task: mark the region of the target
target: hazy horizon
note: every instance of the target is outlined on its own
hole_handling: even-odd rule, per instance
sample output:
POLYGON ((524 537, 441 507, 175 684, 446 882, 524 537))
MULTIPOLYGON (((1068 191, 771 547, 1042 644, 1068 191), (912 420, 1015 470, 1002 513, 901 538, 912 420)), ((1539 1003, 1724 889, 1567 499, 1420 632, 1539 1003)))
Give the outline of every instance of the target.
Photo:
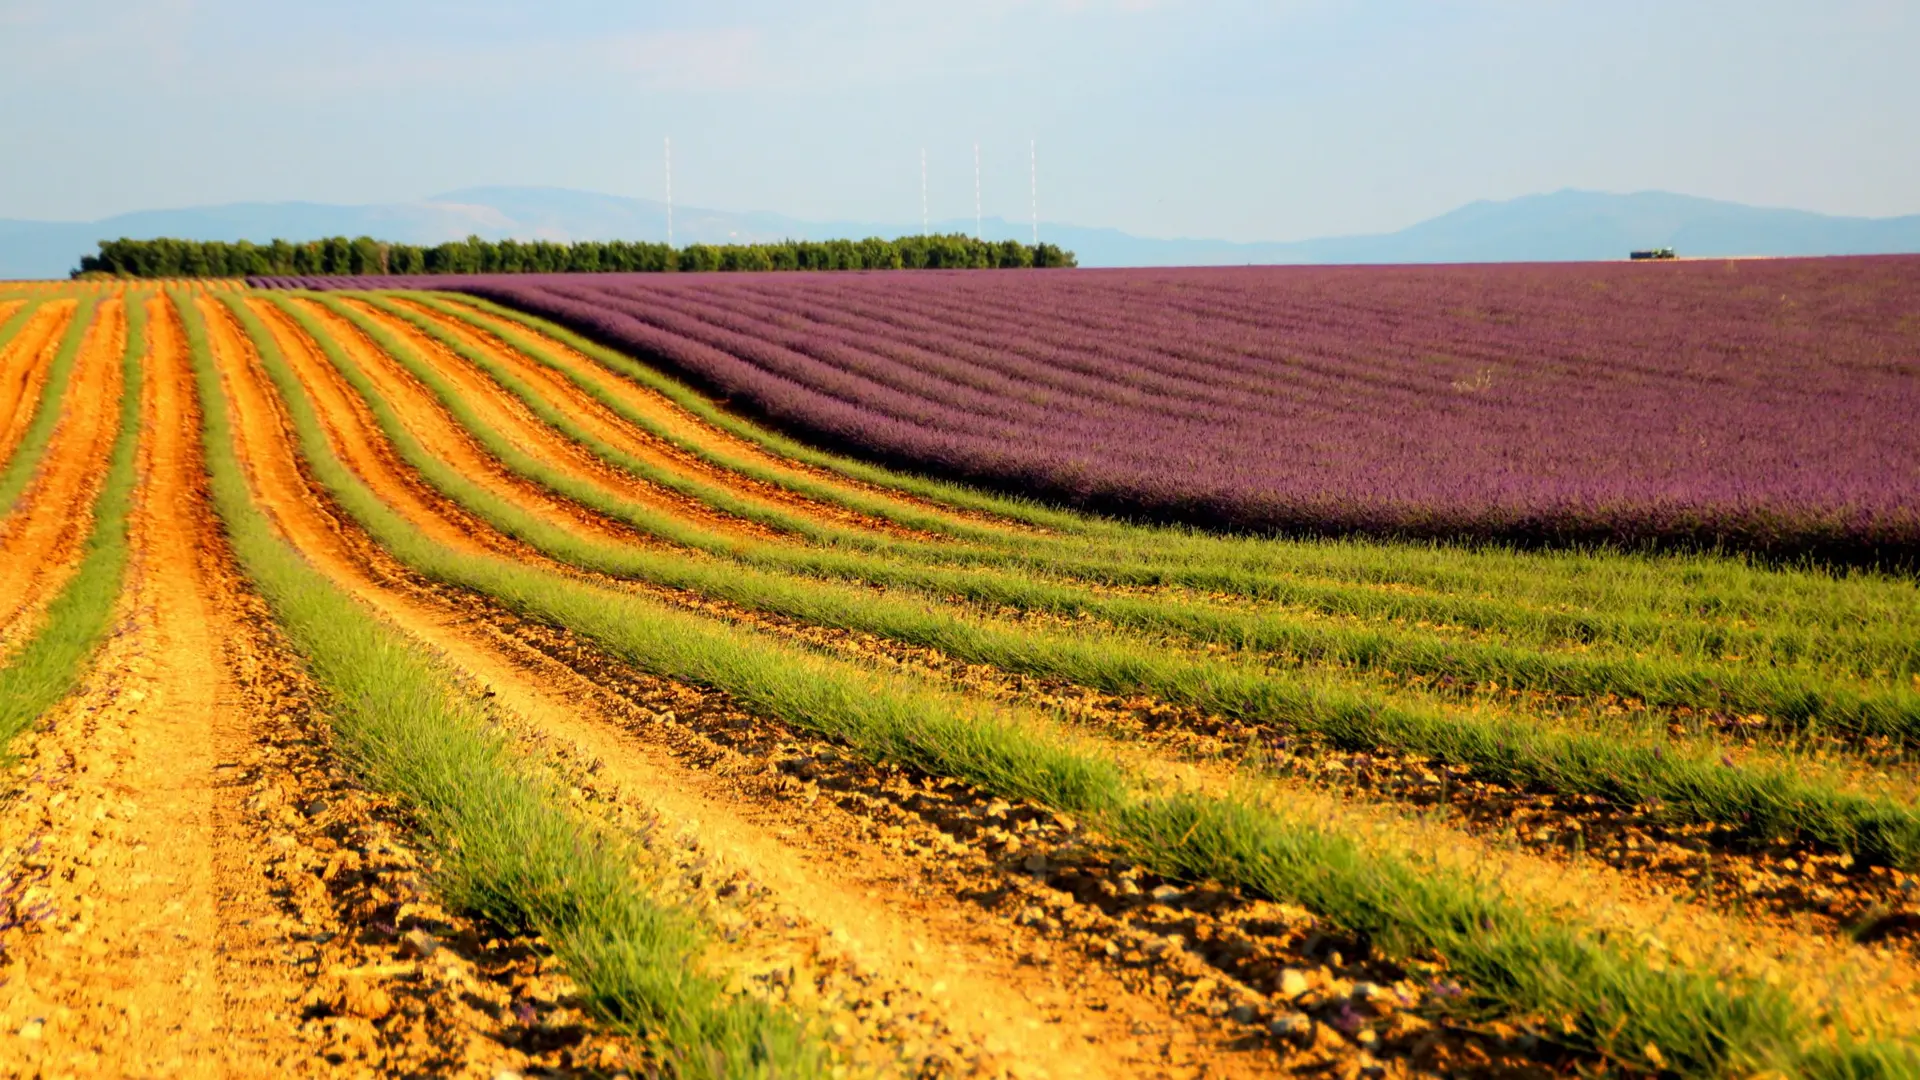
POLYGON ((145 209, 239 202, 388 203, 471 186, 544 185, 655 199, 663 197, 662 138, 673 137, 675 202, 820 220, 920 220, 920 149, 928 151, 928 213, 938 220, 973 216, 973 141, 980 141, 982 211, 1020 221, 1030 214, 1029 138, 1038 142, 1040 217, 1153 235, 1271 241, 1392 231, 1469 203, 1565 189, 1676 192, 1755 205, 1878 218, 1920 211, 1911 182, 1920 158, 1897 103, 1920 99, 1920 11, 1879 0, 1824 5, 1707 3, 1520 6, 1496 0, 1457 4, 1130 0, 991 0, 969 5, 844 0, 797 9, 756 0, 633 10, 581 0, 529 7, 492 0, 263 8, 230 0, 160 0, 131 6, 97 0, 0 0, 0 88, 37 106, 0 115, 12 167, 0 176, 0 218, 84 221, 145 209))

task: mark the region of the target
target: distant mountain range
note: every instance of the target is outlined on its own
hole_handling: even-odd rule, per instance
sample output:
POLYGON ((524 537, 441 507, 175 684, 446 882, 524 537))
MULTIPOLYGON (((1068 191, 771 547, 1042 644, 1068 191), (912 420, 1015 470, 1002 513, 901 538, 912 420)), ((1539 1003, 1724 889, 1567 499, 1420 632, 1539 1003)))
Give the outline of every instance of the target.
MULTIPOLYGON (((1603 260, 1622 258, 1632 248, 1671 246, 1684 255, 1827 255, 1920 252, 1920 215, 1886 218, 1841 217, 1788 209, 1763 208, 1663 192, 1619 194, 1566 190, 1503 201, 1480 201, 1393 233, 1284 242, 1144 238, 1113 229, 1041 222, 1041 238, 1075 251, 1082 266, 1229 265, 1279 263, 1385 263, 1603 260)), ((296 240, 348 234, 429 245, 475 233, 487 238, 665 240, 666 208, 661 202, 553 188, 485 187, 452 192, 417 202, 352 206, 309 203, 254 203, 130 213, 88 223, 0 220, 0 279, 63 277, 101 239, 168 236, 204 240, 296 240)), ((673 211, 674 240, 681 244, 900 235, 918 231, 913 225, 866 222, 811 222, 762 211, 742 213, 678 206, 673 211)), ((990 239, 1029 239, 1030 224, 987 217, 981 229, 990 239)), ((936 231, 973 232, 969 219, 935 222, 936 231)))

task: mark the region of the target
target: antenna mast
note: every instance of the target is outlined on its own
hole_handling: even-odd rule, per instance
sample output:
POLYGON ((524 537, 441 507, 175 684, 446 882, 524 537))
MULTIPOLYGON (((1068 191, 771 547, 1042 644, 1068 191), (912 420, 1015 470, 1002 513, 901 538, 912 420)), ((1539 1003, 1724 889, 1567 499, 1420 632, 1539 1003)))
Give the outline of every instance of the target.
POLYGON ((1033 245, 1037 248, 1038 244, 1037 223, 1037 157, 1036 140, 1030 137, 1030 184, 1031 206, 1032 238, 1033 245))
POLYGON ((927 236, 929 228, 927 190, 927 166, 926 151, 923 146, 920 153, 922 220, 922 237, 927 236))
POLYGON ((664 141, 666 192, 666 217, 667 243, 670 249, 673 245, 673 209, 671 175, 671 141, 669 135, 664 141))
POLYGON ((973 145, 976 215, 976 241, 981 240, 981 191, 980 168, 980 155, 979 144, 977 139, 973 145))

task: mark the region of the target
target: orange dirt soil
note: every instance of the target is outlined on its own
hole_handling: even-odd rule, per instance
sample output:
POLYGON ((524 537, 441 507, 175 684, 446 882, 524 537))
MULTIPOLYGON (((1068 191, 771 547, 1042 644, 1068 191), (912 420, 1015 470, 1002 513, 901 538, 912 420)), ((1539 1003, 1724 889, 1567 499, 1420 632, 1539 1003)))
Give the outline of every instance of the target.
MULTIPOLYGON (((950 521, 1020 533, 1045 532, 1036 527, 985 514, 938 504, 906 493, 860 481, 832 471, 777 456, 756 443, 717 429, 662 395, 626 379, 561 342, 531 328, 515 323, 511 329, 537 341, 545 352, 571 372, 636 412, 650 415, 673 436, 781 474, 811 479, 837 488, 880 497, 950 521)), ((443 302, 491 321, 499 318, 444 296, 443 302)))
MULTIPOLYGON (((196 288, 249 486, 276 529, 334 583, 443 659, 526 761, 551 776, 585 821, 631 841, 639 876, 722 931, 697 963, 731 988, 795 1010, 852 1068, 930 1077, 1234 1077, 1299 1072, 1353 1079, 1457 1074, 1535 1076, 1611 1067, 1526 1035, 1514 1016, 1475 1020, 1433 1006, 1445 968, 1391 964, 1297 908, 1150 875, 1069 816, 989 798, 960 782, 872 764, 806 733, 742 710, 725 694, 634 671, 582 639, 412 573, 373 543, 309 479, 276 388, 227 304, 196 288)), ((444 909, 432 898, 432 860, 413 847, 400 809, 361 788, 332 751, 318 695, 234 564, 206 495, 194 382, 178 315, 152 297, 130 574, 112 634, 78 692, 17 741, 0 802, 0 1073, 43 1076, 650 1075, 657 1064, 586 1017, 543 946, 444 909)), ((299 325, 266 299, 246 297, 313 403, 328 442, 349 468, 425 536, 464 555, 545 566, 602 589, 635 592, 883 671, 999 703, 1167 787, 1226 791, 1354 838, 1365 850, 1486 880, 1541 917, 1588 925, 1665 963, 1771 982, 1846 1027, 1920 1028, 1920 970, 1905 939, 1854 943, 1830 918, 1788 908, 1731 906, 1679 876, 1608 864, 1545 835, 1599 824, 1550 805, 1529 817, 1517 792, 1425 811, 1409 804, 1406 783, 1347 780, 1353 758, 1393 778, 1429 774, 1426 762, 1293 745, 1278 759, 1244 756, 1262 732, 1221 718, 960 662, 935 651, 561 567, 461 510, 402 463, 356 393, 299 325)), ((125 290, 109 289, 85 341, 49 456, 16 512, 0 523, 0 656, 68 573, 87 529, 117 414, 125 290)), ((635 545, 656 542, 513 476, 372 340, 312 301, 295 299, 354 360, 425 449, 511 504, 583 536, 635 545)), ((405 321, 349 301, 416 348, 488 422, 554 468, 703 525, 761 539, 766 532, 637 481, 557 434, 499 386, 405 321)), ((655 440, 486 332, 431 314, 614 446, 832 525, 911 534, 717 470, 655 440)), ((770 457, 552 342, 561 360, 688 437, 779 468, 927 509, 924 503, 770 457)), ((21 428, 65 320, 43 310, 0 357, 0 432, 21 428)), ((1758 874, 1752 857, 1702 847, 1728 879, 1758 874)))
MULTIPOLYGON (((872 832, 822 804, 810 813, 733 775, 746 762, 714 773, 678 761, 666 748, 635 736, 616 696, 475 618, 475 602, 425 590, 330 515, 306 487, 260 375, 232 342, 223 363, 256 482, 277 523, 323 572, 447 658, 541 741, 593 762, 591 772, 617 803, 637 803, 696 834, 705 852, 772 890, 785 911, 806 922, 807 956, 816 954, 822 939, 845 953, 896 1013, 937 1013, 947 1056, 958 1055, 983 1075, 1032 1075, 1022 1062, 1046 1062, 1051 1076, 1161 1075, 1169 1053, 1184 1061, 1211 1061, 1210 1075, 1237 1075, 1258 1063, 1158 1001, 1132 993, 1118 978, 1083 956, 1064 955, 1039 968, 1030 957, 1051 951, 1037 933, 903 876, 895 853, 858 837, 872 832)), ((418 514, 425 502, 401 493, 392 503, 418 514)), ((414 519, 432 535, 466 526, 414 519)), ((388 496, 384 469, 361 475, 388 496)), ((353 430, 351 417, 329 417, 335 432, 353 430)))
MULTIPOLYGON (((571 502, 511 473, 462 429, 426 389, 345 321, 319 308, 311 310, 385 399, 401 423, 413 436, 467 478, 484 482, 524 510, 542 514, 585 536, 634 543, 650 542, 642 535, 587 512, 571 502)), ((321 378, 339 379, 340 392, 357 397, 337 374, 318 373, 321 378)), ((332 370, 315 348, 311 350, 314 360, 332 370)), ((266 301, 250 300, 255 311, 263 311, 266 301)))
POLYGON ((483 420, 536 460, 606 493, 666 515, 681 518, 729 538, 771 540, 780 534, 653 485, 612 466, 535 417, 525 405, 481 371, 408 322, 356 303, 354 307, 416 350, 483 420))
POLYGON ((0 349, 0 464, 8 459, 31 421, 53 356, 77 305, 71 301, 50 301, 43 304, 16 336, 0 349))
POLYGON ((495 1076, 517 1073, 606 1075, 639 1064, 631 1050, 588 1029, 537 949, 440 909, 430 898, 426 864, 413 852, 386 805, 358 788, 330 757, 305 683, 255 598, 238 581, 206 502, 191 378, 176 320, 154 302, 140 499, 132 529, 134 560, 120 623, 80 692, 14 747, 22 756, 0 810, 0 957, 0 1073, 47 1076, 495 1076))
MULTIPOLYGON (((1750 976, 1779 981, 1787 971, 1798 972, 1810 1007, 1839 996, 1859 1003, 1847 1010, 1854 1020, 1909 1028, 1920 1015, 1920 977, 1902 946, 1862 947, 1830 937, 1813 921, 1793 917, 1738 920, 1676 898, 1661 882, 1549 852, 1544 856, 1506 850, 1454 830, 1407 818, 1391 806, 1329 798, 1306 784, 1268 782, 1275 804, 1317 805, 1322 818, 1350 820, 1345 834, 1376 837, 1383 848, 1419 861, 1422 852, 1449 851, 1448 861, 1471 873, 1502 881, 1531 907, 1577 915, 1592 895, 1611 897, 1606 908, 1589 912, 1613 934, 1632 934, 1642 926, 1663 926, 1662 940, 1648 946, 1663 951, 1670 947, 1688 963, 1725 964, 1750 976)), ((853 652, 934 655, 930 650, 899 648, 863 636, 816 630, 798 636, 824 644, 860 639, 853 652)), ((1205 787, 1223 791, 1240 785, 1229 769, 1173 765, 1172 773, 1205 787)), ((775 622, 722 604, 701 604, 708 612, 765 629, 775 622)), ((1149 773, 1165 768, 1165 763, 1122 746, 1115 751, 1149 773)), ((979 689, 977 673, 964 689, 979 689)), ((1142 733, 1130 731, 1124 735, 1130 743, 1142 733)), ((968 668, 946 661, 949 668, 968 668)))
POLYGON ((945 537, 910 530, 887 521, 802 496, 779 487, 712 466, 696 456, 665 443, 622 418, 575 383, 546 366, 529 359, 497 337, 481 331, 470 324, 414 302, 399 299, 398 305, 429 319, 522 380, 540 396, 563 411, 594 436, 624 452, 672 473, 712 485, 751 502, 812 518, 822 524, 886 534, 902 538, 937 541, 945 537))
POLYGON ((65 399, 45 406, 60 409, 60 419, 36 475, 11 513, 0 519, 0 658, 23 642, 38 613, 71 575, 91 525, 93 506, 117 432, 122 381, 121 359, 125 338, 125 311, 117 298, 100 304, 83 338, 65 399))
POLYGON ((141 465, 145 480, 130 534, 134 553, 120 631, 112 638, 82 693, 33 738, 29 755, 62 778, 53 797, 42 802, 40 848, 72 861, 48 886, 62 922, 22 943, 0 994, 1 1028, 18 1039, 13 1049, 52 1075, 75 1069, 107 1075, 214 1075, 257 1059, 274 1021, 290 1032, 300 990, 281 953, 254 922, 272 913, 268 879, 244 873, 249 852, 237 850, 231 823, 244 792, 219 781, 245 744, 247 721, 224 653, 233 630, 211 599, 202 558, 204 521, 193 410, 177 332, 155 300, 141 465))

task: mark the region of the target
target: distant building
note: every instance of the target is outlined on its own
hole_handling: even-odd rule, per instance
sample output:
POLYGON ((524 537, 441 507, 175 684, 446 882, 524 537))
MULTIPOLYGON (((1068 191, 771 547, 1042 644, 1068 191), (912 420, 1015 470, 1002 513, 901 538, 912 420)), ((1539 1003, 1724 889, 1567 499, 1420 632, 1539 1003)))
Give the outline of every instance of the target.
POLYGON ((1675 250, 1670 247, 1635 250, 1630 252, 1630 258, 1635 261, 1646 260, 1673 259, 1677 257, 1675 250))

